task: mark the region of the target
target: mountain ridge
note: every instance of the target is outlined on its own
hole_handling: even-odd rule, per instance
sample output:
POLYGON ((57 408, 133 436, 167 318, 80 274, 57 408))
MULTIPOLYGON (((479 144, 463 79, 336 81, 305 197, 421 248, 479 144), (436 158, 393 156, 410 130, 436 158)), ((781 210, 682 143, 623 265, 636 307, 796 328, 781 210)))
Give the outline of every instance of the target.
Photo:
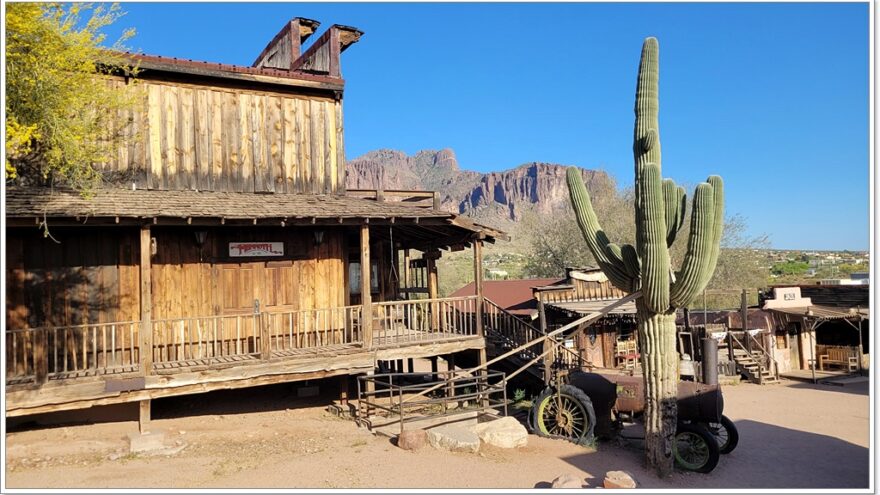
MULTIPOLYGON (((440 192, 440 207, 444 210, 465 215, 503 229, 514 228, 530 211, 545 216, 568 203, 568 192, 565 179, 566 169, 570 166, 544 162, 529 162, 505 170, 482 173, 461 168, 452 149, 422 150, 412 155, 388 148, 371 151, 346 163, 346 188, 351 189, 382 189, 431 190, 440 192)), ((614 180, 604 171, 578 167, 591 194, 606 194, 615 188, 614 180)))

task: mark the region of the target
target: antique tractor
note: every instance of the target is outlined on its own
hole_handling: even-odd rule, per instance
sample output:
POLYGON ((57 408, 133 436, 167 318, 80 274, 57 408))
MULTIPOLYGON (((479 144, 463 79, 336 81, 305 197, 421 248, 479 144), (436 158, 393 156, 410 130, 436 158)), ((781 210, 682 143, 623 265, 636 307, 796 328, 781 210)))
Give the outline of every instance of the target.
MULTIPOLYGON (((606 439, 619 435, 625 438, 621 433, 625 423, 631 424, 640 421, 645 409, 644 381, 640 376, 594 373, 577 371, 556 376, 555 385, 544 390, 537 398, 530 412, 529 420, 532 430, 542 436, 566 439, 581 444, 590 443, 595 437, 606 439)), ((718 463, 720 455, 732 452, 738 443, 738 433, 732 421, 722 414, 723 402, 720 386, 682 381, 678 387, 678 421, 673 448, 675 463, 683 469, 705 473, 712 471, 718 463)))

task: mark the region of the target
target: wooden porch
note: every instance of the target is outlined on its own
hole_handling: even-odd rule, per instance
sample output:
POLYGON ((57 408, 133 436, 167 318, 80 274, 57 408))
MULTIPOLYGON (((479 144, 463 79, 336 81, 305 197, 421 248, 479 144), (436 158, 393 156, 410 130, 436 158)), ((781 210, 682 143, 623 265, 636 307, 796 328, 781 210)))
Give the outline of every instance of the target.
POLYGON ((475 317, 478 296, 373 303, 370 318, 365 322, 363 305, 311 310, 152 320, 147 327, 142 321, 7 330, 6 335, 7 417, 224 389, 245 387, 339 375, 373 372, 376 360, 391 360, 447 354, 486 347, 475 317), (149 327, 151 331, 142 338, 140 329, 149 327))

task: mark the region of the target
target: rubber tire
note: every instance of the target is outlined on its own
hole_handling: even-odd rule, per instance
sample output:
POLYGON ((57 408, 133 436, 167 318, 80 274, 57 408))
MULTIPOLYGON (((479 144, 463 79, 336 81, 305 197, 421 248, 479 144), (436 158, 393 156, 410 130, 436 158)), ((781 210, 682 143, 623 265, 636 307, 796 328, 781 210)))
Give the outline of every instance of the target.
POLYGON ((676 437, 682 433, 689 433, 697 435, 705 444, 708 448, 709 454, 707 461, 701 466, 694 468, 682 464, 679 460, 676 451, 677 441, 673 441, 673 456, 676 464, 683 469, 703 473, 707 473, 712 471, 717 465, 720 458, 720 452, 717 440, 713 434, 709 432, 707 428, 697 423, 682 423, 677 426, 676 437))
MULTIPOLYGON (((719 445, 719 452, 722 454, 729 454, 735 449, 738 443, 738 431, 734 423, 730 419, 723 415, 721 415, 720 426, 726 430, 728 434, 728 440, 726 445, 719 445)), ((709 426, 711 423, 707 425, 707 429, 711 434, 713 429, 709 426)))
POLYGON ((545 389, 537 398, 530 414, 531 418, 531 425, 536 434, 543 437, 565 439, 581 445, 588 445, 593 442, 596 419, 592 402, 586 394, 580 388, 570 385, 563 385, 560 391, 561 394, 567 395, 576 400, 583 406, 586 412, 588 424, 587 429, 584 434, 580 439, 557 435, 551 435, 541 430, 538 421, 538 413, 541 403, 555 395, 556 391, 550 388, 545 389))

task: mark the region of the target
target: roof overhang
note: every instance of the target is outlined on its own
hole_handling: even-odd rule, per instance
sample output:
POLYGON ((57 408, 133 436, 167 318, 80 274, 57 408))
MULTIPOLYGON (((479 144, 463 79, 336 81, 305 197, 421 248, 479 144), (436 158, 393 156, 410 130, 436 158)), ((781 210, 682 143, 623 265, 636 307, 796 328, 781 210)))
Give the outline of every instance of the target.
POLYGON ((476 223, 450 212, 367 199, 345 195, 265 194, 225 192, 148 190, 142 189, 100 188, 88 199, 74 191, 34 187, 6 187, 6 225, 14 227, 31 227, 45 222, 52 226, 161 225, 258 225, 262 226, 323 225, 346 225, 395 226, 398 241, 407 240, 406 247, 423 250, 466 246, 478 240, 510 239, 505 233, 476 223))

